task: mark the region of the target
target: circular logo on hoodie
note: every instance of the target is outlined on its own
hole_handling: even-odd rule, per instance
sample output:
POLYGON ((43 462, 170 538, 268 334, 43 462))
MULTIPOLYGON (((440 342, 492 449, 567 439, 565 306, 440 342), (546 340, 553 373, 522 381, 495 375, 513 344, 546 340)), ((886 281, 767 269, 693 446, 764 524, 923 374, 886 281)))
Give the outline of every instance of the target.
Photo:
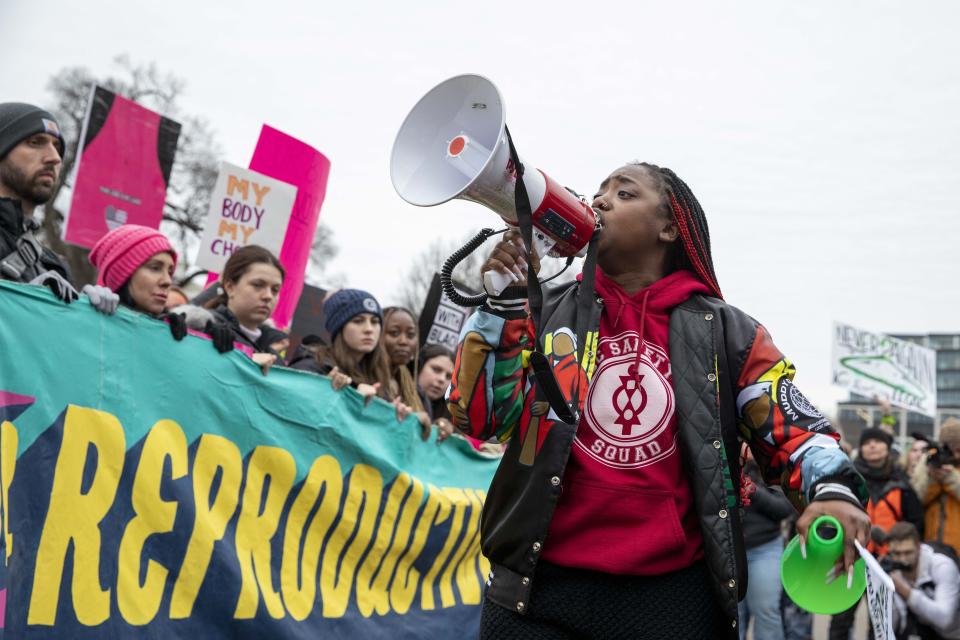
POLYGON ((649 465, 671 454, 676 448, 676 434, 667 430, 674 412, 675 398, 671 384, 660 370, 652 364, 651 353, 659 357, 658 362, 668 361, 661 349, 644 341, 644 350, 638 359, 635 351, 605 358, 595 372, 584 407, 584 424, 578 430, 575 444, 592 457, 605 465, 621 468, 637 468, 649 465))

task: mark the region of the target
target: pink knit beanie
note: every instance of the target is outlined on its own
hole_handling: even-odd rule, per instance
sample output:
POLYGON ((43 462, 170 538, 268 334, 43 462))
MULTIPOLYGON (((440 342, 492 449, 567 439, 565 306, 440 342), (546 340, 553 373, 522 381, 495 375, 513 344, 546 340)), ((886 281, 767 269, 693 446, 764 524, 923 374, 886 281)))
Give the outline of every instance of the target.
POLYGON ((139 225, 127 224, 110 231, 99 240, 90 251, 89 260, 98 270, 98 284, 104 285, 116 293, 127 282, 137 269, 157 253, 165 252, 170 253, 176 266, 177 255, 166 236, 154 229, 139 225))

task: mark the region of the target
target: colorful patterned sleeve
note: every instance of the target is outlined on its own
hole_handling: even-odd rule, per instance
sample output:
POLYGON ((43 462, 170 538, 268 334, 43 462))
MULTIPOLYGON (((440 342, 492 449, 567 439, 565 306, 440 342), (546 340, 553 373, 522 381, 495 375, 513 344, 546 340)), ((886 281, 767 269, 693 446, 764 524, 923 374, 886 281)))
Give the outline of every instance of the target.
POLYGON ((532 334, 527 316, 522 306, 518 309, 503 310, 487 306, 471 316, 461 333, 450 391, 447 400, 455 425, 464 432, 478 439, 487 440, 494 436, 502 443, 510 438, 520 418, 524 402, 525 376, 523 350, 532 344, 532 334))
POLYGON ((794 384, 795 367, 776 347, 765 328, 758 324, 754 339, 744 360, 737 383, 737 414, 740 433, 748 444, 768 483, 779 484, 797 508, 812 500, 841 499, 861 505, 866 503, 866 488, 863 480, 839 445, 840 437, 828 420, 807 399, 794 384))

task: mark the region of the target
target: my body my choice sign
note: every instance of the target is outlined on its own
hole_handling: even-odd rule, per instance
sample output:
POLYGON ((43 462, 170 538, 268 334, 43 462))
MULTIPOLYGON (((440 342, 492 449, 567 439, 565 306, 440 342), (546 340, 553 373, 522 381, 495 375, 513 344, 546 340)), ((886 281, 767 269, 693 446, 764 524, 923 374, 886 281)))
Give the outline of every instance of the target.
POLYGON ((835 323, 833 346, 833 379, 835 384, 869 397, 875 396, 889 400, 893 405, 930 416, 935 418, 937 405, 936 368, 936 354, 934 350, 910 342, 863 330, 841 323, 835 323))
POLYGON ((197 258, 197 265, 215 273, 221 272, 226 261, 233 252, 240 247, 253 244, 265 247, 276 255, 280 254, 297 193, 296 187, 253 171, 223 162, 213 193, 197 258))

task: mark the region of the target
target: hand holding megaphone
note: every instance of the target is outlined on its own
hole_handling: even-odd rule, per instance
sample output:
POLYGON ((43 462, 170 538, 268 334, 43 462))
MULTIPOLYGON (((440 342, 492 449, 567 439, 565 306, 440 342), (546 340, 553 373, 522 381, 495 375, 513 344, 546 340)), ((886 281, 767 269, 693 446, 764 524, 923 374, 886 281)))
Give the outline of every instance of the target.
POLYGON ((484 287, 488 294, 498 295, 508 286, 513 283, 525 283, 531 266, 535 274, 540 272, 540 264, 539 253, 535 246, 532 252, 526 252, 523 240, 519 231, 512 230, 507 231, 502 240, 495 245, 481 269, 484 287))

